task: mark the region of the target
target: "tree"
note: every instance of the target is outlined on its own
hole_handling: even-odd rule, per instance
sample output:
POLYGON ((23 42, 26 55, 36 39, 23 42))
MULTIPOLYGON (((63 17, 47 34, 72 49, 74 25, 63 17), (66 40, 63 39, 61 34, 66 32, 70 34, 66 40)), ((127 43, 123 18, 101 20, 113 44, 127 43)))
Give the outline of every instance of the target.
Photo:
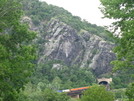
POLYGON ((126 90, 126 92, 125 92, 127 97, 129 98, 129 101, 134 101, 134 83, 131 83, 126 90))
POLYGON ((106 88, 105 87, 101 85, 102 86, 94 85, 91 87, 87 89, 89 90, 84 91, 84 95, 82 97, 81 101, 114 101, 114 97, 112 93, 110 91, 106 91, 106 88))
POLYGON ((63 93, 56 92, 49 88, 46 88, 43 93, 44 97, 44 100, 47 101, 67 101, 71 98, 68 96, 67 95, 65 92, 63 93))
POLYGON ((22 11, 20 10, 21 4, 19 2, 21 1, 17 0, 11 0, 13 1, 9 0, 0 0, 1 4, 0 2, 0 32, 7 28, 10 28, 13 24, 16 19, 17 22, 20 18, 22 14, 22 11))
MULTIPOLYGON (((115 46, 114 51, 116 54, 117 59, 114 61, 112 61, 112 63, 114 66, 114 72, 118 70, 123 70, 125 69, 130 70, 134 69, 134 45, 134 23, 134 9, 133 4, 134 6, 134 0, 100 0, 103 7, 100 8, 102 12, 104 15, 104 17, 109 18, 116 19, 116 20, 112 25, 113 30, 108 31, 112 33, 112 38, 115 40, 116 44, 116 48, 115 46)), ((128 90, 126 94, 129 98, 129 99, 134 99, 132 98, 134 97, 129 95, 133 95, 133 91, 131 89, 129 93, 129 90, 128 90)), ((131 101, 133 100, 129 100, 131 101)))
POLYGON ((101 10, 104 15, 105 18, 115 19, 116 20, 109 28, 109 29, 111 28, 113 29, 108 31, 111 33, 112 33, 112 37, 116 43, 116 48, 115 46, 114 51, 116 54, 117 59, 111 63, 114 65, 114 71, 116 71, 120 69, 123 69, 134 68, 133 62, 134 60, 134 46, 133 48, 134 40, 134 15, 134 7, 133 9, 134 1, 132 0, 100 0, 103 7, 100 7, 101 10))
POLYGON ((28 26, 21 23, 20 21, 21 15, 22 17, 21 5, 20 0, 0 0, 0 100, 3 101, 16 101, 17 99, 17 94, 20 90, 20 88, 24 88, 24 84, 28 81, 27 77, 31 75, 33 66, 35 65, 31 62, 36 58, 35 52, 36 53, 35 45, 34 47, 30 42, 35 38, 37 33, 33 32, 28 30, 28 26))
POLYGON ((122 99, 126 98, 125 94, 125 90, 123 89, 117 89, 115 92, 115 96, 117 100, 119 98, 122 99))

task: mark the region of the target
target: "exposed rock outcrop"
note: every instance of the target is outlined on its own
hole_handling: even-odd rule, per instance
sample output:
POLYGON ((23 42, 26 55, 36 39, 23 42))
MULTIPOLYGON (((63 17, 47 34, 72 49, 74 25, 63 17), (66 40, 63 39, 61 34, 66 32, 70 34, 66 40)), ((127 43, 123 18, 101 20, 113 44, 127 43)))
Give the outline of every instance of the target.
MULTIPOLYGON (((47 33, 44 38, 43 34, 40 34, 38 40, 47 40, 39 46, 43 49, 40 52, 41 55, 40 56, 38 62, 39 63, 44 61, 45 57, 47 57, 47 59, 60 60, 61 60, 67 65, 78 65, 82 68, 84 68, 86 66, 93 69, 93 70, 97 76, 103 74, 110 72, 111 72, 112 67, 110 64, 111 61, 115 59, 115 56, 113 52, 112 51, 113 46, 114 48, 114 44, 109 42, 104 41, 104 40, 96 35, 94 35, 88 32, 89 31, 82 30, 79 32, 62 22, 56 19, 52 20, 47 24, 46 31, 47 33)), ((43 30, 42 24, 41 22, 40 26, 36 27, 38 29, 43 30)), ((34 29, 36 28, 32 28, 30 29, 34 29)))
POLYGON ((44 38, 49 41, 45 43, 44 47, 46 47, 44 51, 44 56, 46 56, 50 59, 56 59, 64 61, 65 64, 70 65, 79 64, 81 68, 82 67, 88 66, 88 67, 93 69, 96 74, 98 75, 110 72, 112 68, 112 67, 110 64, 111 61, 115 59, 115 56, 111 49, 114 47, 114 44, 106 42, 101 38, 95 35, 93 35, 88 32, 84 30, 82 30, 79 32, 69 26, 58 20, 53 20, 52 22, 48 24, 47 34, 48 35, 44 38))

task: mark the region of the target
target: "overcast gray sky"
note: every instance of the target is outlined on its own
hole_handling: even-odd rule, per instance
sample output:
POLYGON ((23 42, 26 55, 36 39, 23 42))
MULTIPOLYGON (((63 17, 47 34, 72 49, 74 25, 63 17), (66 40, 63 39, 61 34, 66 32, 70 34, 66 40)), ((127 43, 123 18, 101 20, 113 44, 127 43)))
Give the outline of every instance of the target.
POLYGON ((113 22, 113 20, 108 19, 104 19, 100 18, 104 16, 103 15, 98 8, 100 5, 100 1, 98 0, 41 0, 39 1, 44 1, 48 3, 49 4, 55 5, 61 7, 62 7, 70 12, 74 15, 81 17, 82 19, 86 19, 89 22, 93 24, 99 25, 102 26, 106 25, 110 25, 111 22, 113 22))

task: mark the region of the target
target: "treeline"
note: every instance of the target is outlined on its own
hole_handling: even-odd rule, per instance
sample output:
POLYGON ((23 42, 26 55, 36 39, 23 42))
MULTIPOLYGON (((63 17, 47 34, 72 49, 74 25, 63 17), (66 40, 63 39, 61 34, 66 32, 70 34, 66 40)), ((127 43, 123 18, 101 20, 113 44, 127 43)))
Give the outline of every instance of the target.
POLYGON ((40 85, 35 85, 37 86, 33 85, 35 84, 29 83, 25 85, 25 90, 21 91, 18 95, 18 101, 88 101, 92 100, 95 101, 93 100, 103 101, 112 101, 116 99, 118 99, 120 101, 129 101, 128 98, 128 97, 132 95, 131 94, 129 94, 133 92, 132 87, 132 85, 129 85, 127 89, 118 89, 107 91, 105 87, 102 85, 98 86, 97 84, 91 85, 93 86, 88 89, 84 91, 83 90, 83 94, 80 99, 77 99, 71 98, 66 94, 68 93, 62 92, 63 93, 54 90, 51 88, 49 87, 45 88, 42 92, 40 88, 42 86, 40 85), (95 95, 97 96, 94 96, 95 95), (100 99, 101 97, 101 100, 100 99))
POLYGON ((112 89, 116 89, 127 88, 128 86, 128 84, 132 83, 134 80, 133 73, 134 75, 134 70, 133 69, 129 69, 127 70, 120 70, 115 73, 109 73, 111 74, 106 73, 108 74, 103 74, 99 76, 100 78, 103 77, 108 78, 112 78, 112 83, 110 84, 111 88, 112 89))
POLYGON ((75 65, 76 66, 65 66, 61 60, 50 60, 43 63, 38 64, 34 71, 32 76, 30 77, 29 78, 29 84, 28 82, 25 86, 25 89, 21 91, 18 95, 18 100, 21 101, 77 101, 77 99, 71 99, 68 95, 67 97, 67 93, 59 93, 58 90, 61 90, 75 88, 87 86, 93 85, 91 84, 96 83, 96 78, 93 74, 87 67, 83 68, 81 68, 75 65), (56 65, 58 66, 53 66, 56 65))
POLYGON ((113 41, 106 35, 109 33, 105 32, 105 31, 103 27, 95 25, 96 24, 92 24, 85 20, 83 20, 79 17, 78 16, 74 16, 69 12, 63 8, 52 5, 49 5, 45 2, 40 2, 37 0, 22 0, 23 7, 23 11, 26 13, 24 14, 32 18, 34 24, 37 26, 41 23, 39 22, 47 22, 51 20, 49 19, 55 18, 53 19, 58 19, 63 22, 64 22, 69 25, 73 28, 77 30, 78 32, 82 29, 86 30, 92 34, 95 34, 103 38, 108 41, 113 41))
POLYGON ((66 93, 60 93, 56 91, 54 91, 50 88, 47 88, 42 91, 40 91, 39 87, 34 85, 30 83, 28 83, 25 88, 25 90, 21 91, 18 95, 18 100, 16 101, 71 101, 71 98, 69 96, 68 97, 66 93))
POLYGON ((35 71, 30 79, 31 83, 35 85, 40 85, 41 83, 41 90, 43 90, 47 87, 49 87, 55 90, 59 90, 74 88, 86 86, 93 85, 91 84, 96 83, 96 79, 92 72, 87 68, 85 67, 86 68, 81 68, 75 65, 76 66, 66 66, 59 60, 50 60, 52 61, 48 61, 45 63, 40 63, 37 67, 35 71), (53 64, 57 64, 59 65, 55 68, 54 68, 53 64))

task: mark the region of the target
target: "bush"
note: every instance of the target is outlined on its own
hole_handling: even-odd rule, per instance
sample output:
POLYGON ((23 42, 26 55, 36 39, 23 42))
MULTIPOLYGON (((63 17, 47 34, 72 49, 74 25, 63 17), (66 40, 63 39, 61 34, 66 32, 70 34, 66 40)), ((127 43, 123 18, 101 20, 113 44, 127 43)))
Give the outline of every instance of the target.
POLYGON ((87 89, 89 90, 84 91, 84 95, 82 97, 81 101, 114 101, 114 96, 112 92, 108 91, 107 91, 105 87, 101 85, 102 86, 94 85, 90 88, 87 89))

